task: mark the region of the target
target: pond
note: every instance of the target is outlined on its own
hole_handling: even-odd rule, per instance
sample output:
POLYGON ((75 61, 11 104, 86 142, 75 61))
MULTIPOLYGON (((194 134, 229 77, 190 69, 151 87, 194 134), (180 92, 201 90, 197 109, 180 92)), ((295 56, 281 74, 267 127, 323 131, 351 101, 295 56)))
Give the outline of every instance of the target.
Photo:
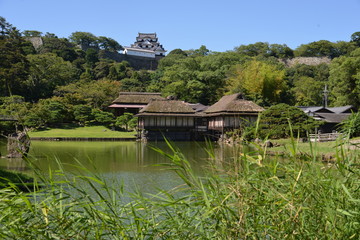
MULTIPOLYGON (((67 173, 82 174, 76 166, 82 165, 89 170, 100 174, 106 179, 115 179, 130 188, 134 186, 140 187, 142 191, 150 191, 159 187, 163 189, 169 189, 178 185, 181 182, 174 172, 166 169, 167 168, 158 164, 169 163, 168 159, 152 149, 152 147, 158 148, 170 153, 172 153, 165 142, 153 142, 149 143, 133 142, 98 142, 36 141, 32 141, 29 153, 29 159, 33 162, 45 173, 49 172, 49 169, 54 170, 59 169, 59 163, 67 173)), ((176 146, 190 162, 196 174, 202 174, 208 163, 209 158, 204 142, 175 142, 176 146)), ((23 171, 31 174, 32 172, 23 159, 10 159, 2 158, 0 161, 0 167, 5 169, 12 170, 23 171)), ((223 157, 229 149, 225 151, 223 147, 213 144, 214 149, 216 154, 223 157)), ((6 154, 6 140, 2 139, 0 142, 0 151, 4 157, 6 154)))

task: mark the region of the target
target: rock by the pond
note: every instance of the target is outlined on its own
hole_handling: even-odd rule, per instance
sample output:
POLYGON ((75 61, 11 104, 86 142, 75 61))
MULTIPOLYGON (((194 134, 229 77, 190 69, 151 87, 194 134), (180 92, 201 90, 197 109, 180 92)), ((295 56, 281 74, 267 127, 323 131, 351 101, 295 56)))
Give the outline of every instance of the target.
POLYGON ((274 144, 270 141, 268 140, 263 143, 263 147, 270 147, 268 148, 274 147, 274 144))
POLYGON ((21 158, 27 155, 30 145, 30 140, 28 136, 25 132, 21 132, 19 133, 15 133, 11 135, 8 136, 8 142, 7 147, 8 153, 7 157, 10 158, 21 158))

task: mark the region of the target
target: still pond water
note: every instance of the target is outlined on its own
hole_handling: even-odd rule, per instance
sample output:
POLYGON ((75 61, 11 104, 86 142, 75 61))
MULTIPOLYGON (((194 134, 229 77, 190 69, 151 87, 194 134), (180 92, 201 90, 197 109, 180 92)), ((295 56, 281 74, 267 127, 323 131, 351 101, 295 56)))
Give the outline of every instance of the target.
MULTIPOLYGON (((77 165, 81 164, 90 170, 101 174, 104 179, 111 179, 121 183, 130 188, 136 186, 143 192, 152 191, 157 188, 168 189, 175 187, 181 182, 174 172, 166 169, 164 166, 155 166, 164 163, 168 163, 170 161, 150 147, 156 147, 170 153, 171 151, 164 142, 141 143, 139 142, 77 142, 55 141, 32 141, 29 153, 29 158, 41 169, 46 173, 51 169, 54 170, 59 169, 59 161, 66 172, 73 173, 77 173, 79 169, 72 165, 77 165)), ((209 157, 206 149, 206 144, 202 142, 176 142, 176 145, 190 162, 196 174, 202 174, 209 161, 209 157)), ((23 159, 10 159, 0 158, 0 167, 5 169, 23 171, 31 174, 32 172, 23 159)), ((213 144, 214 150, 217 156, 221 156, 228 155, 228 152, 234 150, 215 144, 213 144)), ((6 155, 6 140, 0 140, 0 152, 3 156, 6 155)))

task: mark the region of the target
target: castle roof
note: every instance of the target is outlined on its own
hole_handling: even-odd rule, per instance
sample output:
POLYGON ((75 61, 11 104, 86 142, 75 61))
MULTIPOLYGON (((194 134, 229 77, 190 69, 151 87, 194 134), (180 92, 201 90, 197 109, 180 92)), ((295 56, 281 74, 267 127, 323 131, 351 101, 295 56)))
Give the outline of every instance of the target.
POLYGON ((138 38, 157 38, 157 37, 156 33, 138 33, 138 38))

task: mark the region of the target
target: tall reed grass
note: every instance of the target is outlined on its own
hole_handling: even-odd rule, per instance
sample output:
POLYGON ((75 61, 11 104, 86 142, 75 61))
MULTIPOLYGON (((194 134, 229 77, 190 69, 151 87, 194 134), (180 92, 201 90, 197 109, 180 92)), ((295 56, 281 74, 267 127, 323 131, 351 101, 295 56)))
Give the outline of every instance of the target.
MULTIPOLYGON (((213 149, 208 146, 209 162, 208 174, 200 177, 194 174, 190 164, 179 150, 172 144, 168 142, 171 155, 160 149, 153 149, 171 159, 171 163, 163 166, 170 167, 183 180, 183 184, 169 191, 161 190, 156 194, 147 194, 137 191, 131 193, 125 192, 120 184, 115 184, 104 181, 100 175, 92 173, 67 175, 62 169, 45 174, 32 165, 36 179, 31 193, 15 191, 16 185, 0 189, 0 238, 5 239, 360 239, 360 174, 359 155, 349 151, 340 144, 333 164, 324 164, 312 156, 300 157, 296 152, 296 140, 294 139, 292 152, 289 158, 269 157, 263 149, 249 153, 243 153, 240 148, 234 147, 234 153, 231 159, 218 159, 213 149)), ((82 171, 86 171, 85 166, 78 166, 82 171)))

